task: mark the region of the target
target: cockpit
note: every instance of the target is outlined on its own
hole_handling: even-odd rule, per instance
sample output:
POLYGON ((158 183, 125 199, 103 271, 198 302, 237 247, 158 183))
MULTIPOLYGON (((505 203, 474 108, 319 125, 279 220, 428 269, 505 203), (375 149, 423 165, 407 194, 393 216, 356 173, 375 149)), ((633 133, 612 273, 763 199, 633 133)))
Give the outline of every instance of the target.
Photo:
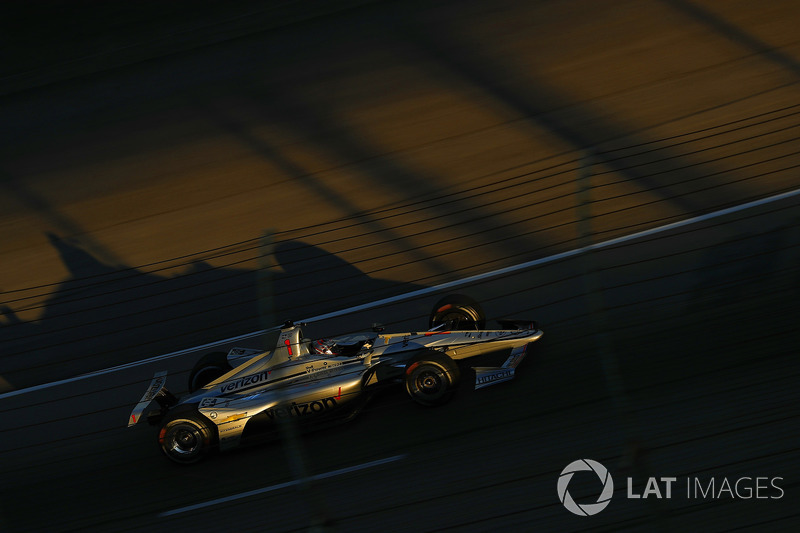
POLYGON ((362 349, 371 347, 376 336, 362 333, 359 333, 332 338, 327 338, 309 341, 309 350, 311 354, 342 356, 353 356, 359 353, 362 349))

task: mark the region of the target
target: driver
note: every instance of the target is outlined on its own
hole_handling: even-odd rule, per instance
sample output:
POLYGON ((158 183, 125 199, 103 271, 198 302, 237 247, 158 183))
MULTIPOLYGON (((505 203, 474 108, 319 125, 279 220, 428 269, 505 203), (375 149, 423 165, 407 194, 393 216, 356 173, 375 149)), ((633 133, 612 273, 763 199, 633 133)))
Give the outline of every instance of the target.
POLYGON ((321 339, 311 342, 311 349, 312 353, 326 355, 339 355, 342 351, 342 347, 337 344, 332 340, 328 339, 321 339))

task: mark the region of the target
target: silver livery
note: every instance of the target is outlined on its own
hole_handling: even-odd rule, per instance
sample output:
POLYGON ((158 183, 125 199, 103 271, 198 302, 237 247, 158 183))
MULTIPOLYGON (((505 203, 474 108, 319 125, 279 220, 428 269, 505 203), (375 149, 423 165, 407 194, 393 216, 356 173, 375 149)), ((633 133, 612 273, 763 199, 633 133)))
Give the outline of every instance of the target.
POLYGON ((453 295, 440 300, 432 310, 428 331, 386 334, 377 328, 371 332, 348 335, 331 339, 311 340, 304 337, 301 324, 286 323, 280 330, 275 348, 269 351, 235 348, 227 353, 218 352, 206 355, 195 366, 189 378, 189 393, 179 399, 166 390, 166 372, 158 372, 129 417, 129 427, 137 424, 142 418, 159 427, 158 440, 160 448, 169 459, 183 464, 196 462, 213 449, 225 450, 238 446, 251 437, 267 433, 283 420, 293 419, 302 425, 328 420, 345 420, 355 415, 378 387, 393 383, 402 383, 413 400, 425 406, 439 405, 450 398, 460 380, 458 361, 502 350, 511 350, 505 362, 500 367, 475 367, 476 389, 512 380, 516 368, 525 356, 528 344, 539 339, 543 333, 532 321, 500 321, 502 329, 484 330, 486 320, 478 303, 463 295, 453 295))

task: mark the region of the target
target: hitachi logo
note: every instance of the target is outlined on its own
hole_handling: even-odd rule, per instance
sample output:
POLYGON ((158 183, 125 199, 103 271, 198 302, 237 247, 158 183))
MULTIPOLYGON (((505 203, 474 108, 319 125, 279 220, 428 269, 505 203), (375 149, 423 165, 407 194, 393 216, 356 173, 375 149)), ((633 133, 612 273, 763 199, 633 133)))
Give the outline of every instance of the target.
POLYGON ((272 419, 293 416, 302 416, 316 414, 323 412, 337 405, 337 400, 333 397, 326 398, 305 403, 298 403, 294 402, 290 405, 277 407, 268 409, 264 412, 272 419))
POLYGON ((478 377, 476 381, 478 385, 488 383, 499 380, 511 378, 514 374, 512 369, 503 371, 499 371, 489 374, 482 375, 478 377))

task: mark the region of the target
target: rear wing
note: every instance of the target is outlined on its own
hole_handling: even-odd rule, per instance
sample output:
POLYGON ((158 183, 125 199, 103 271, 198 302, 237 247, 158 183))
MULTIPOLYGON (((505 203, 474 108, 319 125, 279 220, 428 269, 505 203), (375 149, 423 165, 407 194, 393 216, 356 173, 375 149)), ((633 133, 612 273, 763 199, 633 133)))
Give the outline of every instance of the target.
POLYGON ((174 404, 177 400, 166 388, 167 371, 162 371, 155 374, 144 394, 132 411, 128 423, 128 428, 136 425, 141 419, 146 408, 155 400, 163 407, 174 404))

